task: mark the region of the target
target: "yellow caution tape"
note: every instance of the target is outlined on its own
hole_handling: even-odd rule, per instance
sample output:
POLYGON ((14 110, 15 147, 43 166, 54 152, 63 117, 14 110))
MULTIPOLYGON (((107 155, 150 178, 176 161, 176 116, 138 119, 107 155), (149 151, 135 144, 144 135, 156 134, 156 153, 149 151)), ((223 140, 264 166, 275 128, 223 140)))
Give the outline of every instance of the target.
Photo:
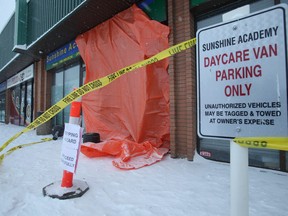
MULTIPOLYGON (((90 92, 104 87, 117 79, 123 75, 132 71, 136 69, 144 67, 186 50, 196 45, 196 37, 173 46, 145 60, 132 64, 106 76, 88 83, 71 92, 37 118, 25 128, 21 131, 13 136, 0 147, 0 152, 4 150, 8 145, 22 134, 36 128, 49 120, 57 114, 72 102, 78 98, 83 96, 90 92)), ((283 150, 288 151, 287 142, 288 138, 284 137, 276 138, 264 138, 252 137, 250 138, 235 138, 234 141, 235 142, 242 146, 256 148, 262 148, 283 150)), ((15 147, 9 150, 5 155, 9 154, 17 149, 22 148, 23 144, 18 147, 15 147)), ((0 157, 0 162, 5 158, 4 153, 0 157)), ((36 143, 30 144, 25 144, 25 146, 32 145, 36 143)))
POLYGON ((56 115, 73 101, 80 97, 81 97, 94 90, 102 88, 109 84, 123 75, 134 70, 154 63, 193 47, 196 43, 196 38, 191 39, 173 46, 147 59, 133 64, 108 75, 99 79, 90 82, 84 85, 73 91, 67 95, 37 118, 25 128, 20 132, 16 134, 3 144, 0 148, 0 152, 4 150, 11 142, 20 136, 20 135, 38 127, 40 125, 46 122, 56 115))
POLYGON ((52 138, 44 138, 42 139, 41 140, 41 141, 34 142, 20 145, 14 147, 10 149, 5 153, 1 155, 0 156, 0 164, 1 164, 5 157, 9 155, 16 150, 29 146, 45 142, 53 140, 52 138))
POLYGON ((20 136, 20 135, 24 133, 22 130, 21 132, 19 132, 12 137, 7 141, 0 147, 0 152, 4 150, 8 144, 9 144, 14 140, 20 136))
POLYGON ((244 147, 253 148, 271 149, 275 150, 279 150, 288 151, 288 137, 241 137, 239 138, 234 138, 233 141, 238 144, 244 147))

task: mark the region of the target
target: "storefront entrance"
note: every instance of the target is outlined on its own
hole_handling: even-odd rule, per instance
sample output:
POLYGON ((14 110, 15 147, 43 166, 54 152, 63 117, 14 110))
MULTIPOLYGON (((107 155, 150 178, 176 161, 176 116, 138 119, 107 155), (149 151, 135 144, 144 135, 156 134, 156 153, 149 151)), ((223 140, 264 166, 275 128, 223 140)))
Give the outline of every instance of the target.
POLYGON ((10 104, 10 123, 23 126, 30 124, 33 119, 32 112, 33 114, 33 65, 31 65, 19 73, 7 80, 7 89, 11 89, 10 94, 11 103, 10 104))
POLYGON ((20 125, 22 126, 27 125, 31 122, 32 118, 33 102, 32 81, 28 81, 14 87, 11 91, 11 96, 12 102, 10 108, 10 122, 13 124, 20 125))
MULTIPOLYGON (((52 99, 50 103, 55 104, 59 101, 66 95, 73 91, 75 89, 73 88, 78 88, 82 82, 82 74, 84 73, 80 73, 80 63, 78 62, 73 64, 72 64, 59 69, 54 73, 53 78, 51 92, 51 97, 52 99)), ((53 126, 58 125, 62 125, 66 122, 69 122, 70 106, 69 104, 63 111, 62 111, 55 116, 52 120, 52 124, 53 126)))

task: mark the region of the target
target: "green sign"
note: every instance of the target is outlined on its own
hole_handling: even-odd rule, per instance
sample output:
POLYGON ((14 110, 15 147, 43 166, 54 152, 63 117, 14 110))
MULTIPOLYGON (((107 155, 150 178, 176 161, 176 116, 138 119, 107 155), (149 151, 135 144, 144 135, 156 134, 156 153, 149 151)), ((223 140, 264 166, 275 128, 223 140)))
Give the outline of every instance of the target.
POLYGON ((203 3, 210 1, 211 0, 190 0, 190 8, 197 6, 198 6, 203 3))
POLYGON ((80 55, 79 52, 78 47, 75 41, 73 39, 73 41, 67 44, 51 53, 47 55, 46 64, 46 70, 49 70, 62 64, 70 60, 79 56, 80 55))

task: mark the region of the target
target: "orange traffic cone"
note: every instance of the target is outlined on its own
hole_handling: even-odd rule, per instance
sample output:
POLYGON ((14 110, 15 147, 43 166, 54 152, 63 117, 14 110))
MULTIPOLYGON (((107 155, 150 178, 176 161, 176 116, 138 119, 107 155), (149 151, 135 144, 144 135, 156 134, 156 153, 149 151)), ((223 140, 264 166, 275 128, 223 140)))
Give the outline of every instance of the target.
MULTIPOLYGON (((59 182, 52 183, 43 188, 42 192, 44 196, 48 196, 52 198, 63 199, 69 199, 73 198, 80 197, 87 191, 88 191, 89 187, 87 183, 83 181, 79 180, 74 180, 74 183, 73 180, 73 173, 66 170, 63 171, 62 181, 57 181, 59 182)), ((80 125, 81 117, 80 119, 81 113, 81 100, 77 100, 79 101, 73 101, 71 104, 70 114, 69 121, 70 124, 75 124, 80 125)), ((77 154, 77 158, 78 160, 78 156, 77 154)))
MULTIPOLYGON (((70 114, 69 121, 70 124, 75 124, 80 125, 81 109, 81 105, 82 105, 80 100, 76 101, 73 101, 71 104, 70 114)), ((73 186, 73 173, 65 170, 63 172, 61 187, 64 187, 69 188, 73 186)))

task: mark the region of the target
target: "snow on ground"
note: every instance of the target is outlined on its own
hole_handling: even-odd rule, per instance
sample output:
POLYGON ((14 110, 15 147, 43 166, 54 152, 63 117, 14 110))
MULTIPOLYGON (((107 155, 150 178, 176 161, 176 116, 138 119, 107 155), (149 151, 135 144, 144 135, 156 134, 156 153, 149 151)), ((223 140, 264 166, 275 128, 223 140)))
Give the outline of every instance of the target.
MULTIPOLYGON (((51 141, 19 149, 6 157, 0 168, 0 216, 43 216, 50 215, 57 216, 68 215, 87 216, 91 215, 104 216, 170 216, 228 216, 230 212, 230 171, 229 164, 211 161, 196 155, 193 162, 182 159, 173 159, 168 155, 160 162, 153 165, 136 170, 124 171, 113 167, 111 157, 106 157, 90 159, 80 153, 77 173, 73 179, 86 181, 90 189, 80 198, 65 200, 54 199, 42 196, 42 188, 51 183, 62 180, 62 170, 60 164, 61 138, 56 141, 51 141)), ((249 167, 249 216, 286 216, 288 211, 288 173, 249 167)), ((37 136, 35 130, 22 135, 10 144, 2 153, 16 145, 37 141, 45 137, 52 137, 51 135, 45 136, 37 136)), ((13 135, 22 130, 24 127, 0 124, 0 146, 13 135)))

